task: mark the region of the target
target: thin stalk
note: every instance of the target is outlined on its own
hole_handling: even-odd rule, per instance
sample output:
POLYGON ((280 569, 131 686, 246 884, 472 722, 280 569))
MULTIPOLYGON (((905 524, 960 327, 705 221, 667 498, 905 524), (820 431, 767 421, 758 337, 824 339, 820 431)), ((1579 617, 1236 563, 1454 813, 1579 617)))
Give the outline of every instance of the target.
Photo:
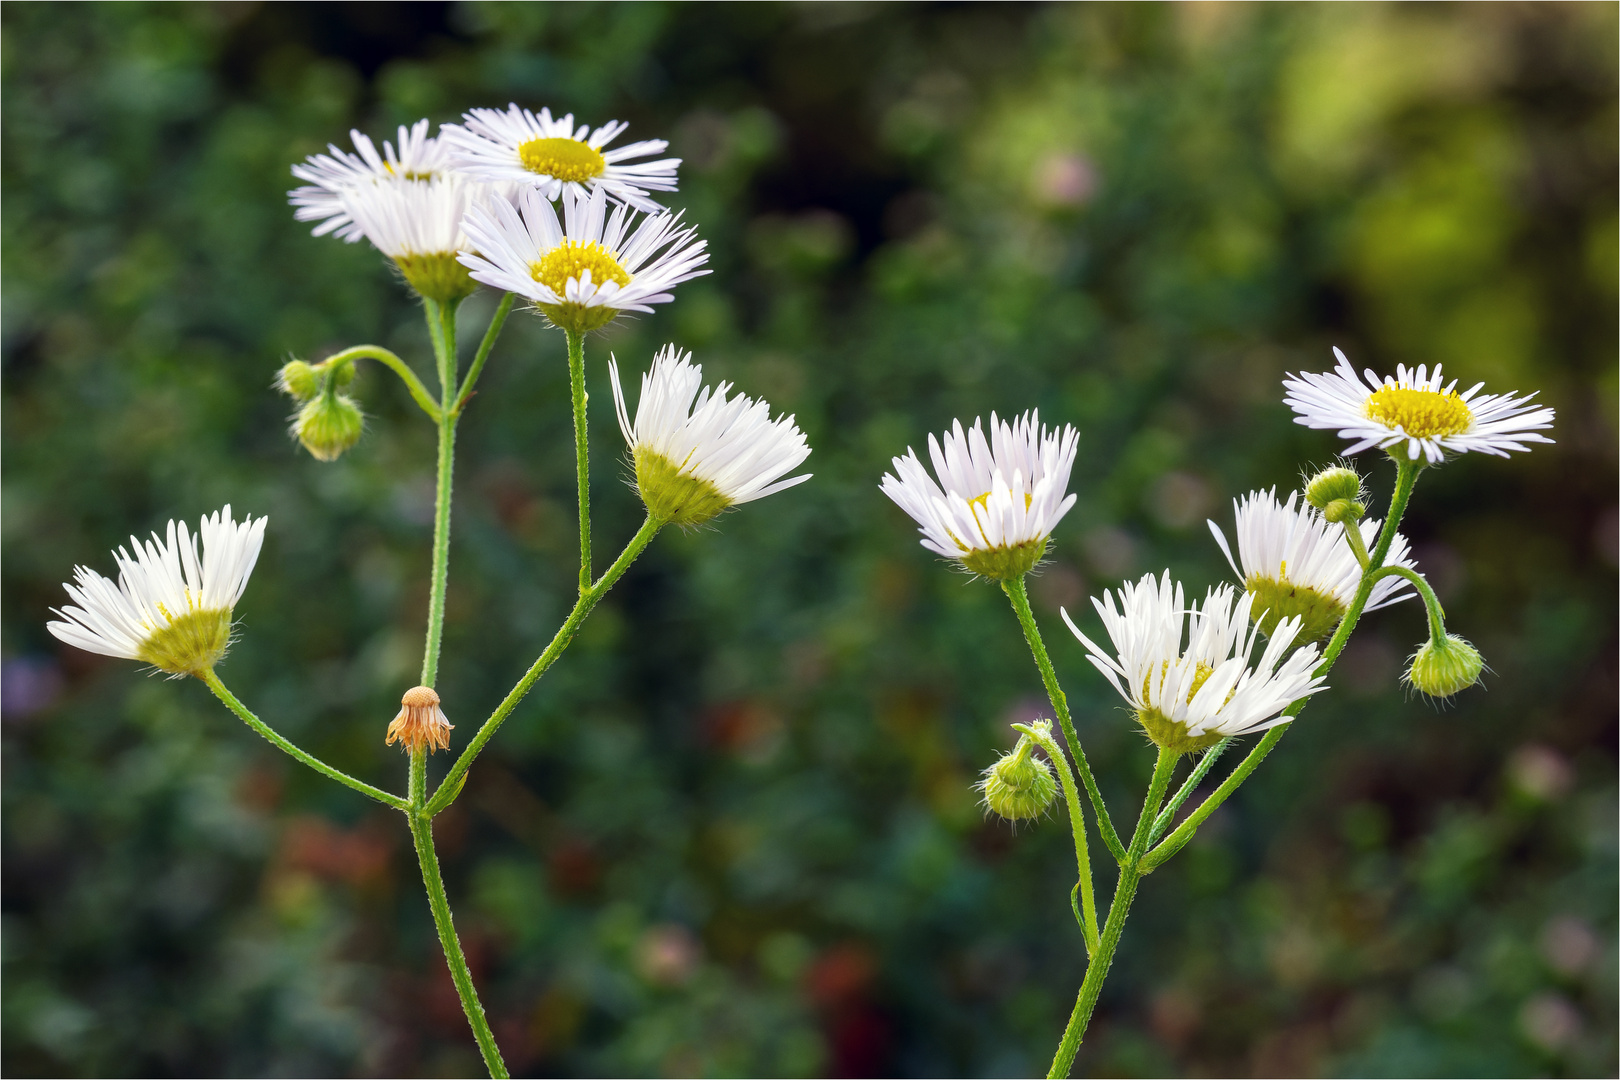
POLYGON ((455 306, 426 302, 430 333, 433 337, 438 363, 442 400, 440 411, 436 493, 429 606, 420 683, 431 688, 436 681, 442 638, 448 570, 455 435, 458 417, 451 405, 457 365, 455 353, 455 306))
POLYGON ((1098 919, 1089 856, 1089 847, 1076 785, 1066 757, 1050 735, 1029 725, 1019 724, 1013 727, 1027 736, 1040 746, 1057 766, 1068 809, 1077 861, 1078 882, 1075 890, 1079 895, 1083 914, 1077 909, 1077 917, 1089 957, 1096 954, 1099 938, 1098 919))
POLYGON ((505 1080, 509 1075, 473 984, 470 970, 456 933, 433 842, 431 817, 423 813, 413 811, 409 816, 411 831, 434 921, 452 979, 490 1076, 505 1080))
POLYGON ((1422 575, 1407 567, 1396 565, 1382 567, 1370 575, 1370 579, 1374 582, 1384 577, 1395 576, 1403 577, 1412 583, 1424 601, 1430 628, 1431 636, 1437 640, 1443 640, 1446 634, 1443 608, 1432 588, 1422 575))
POLYGON ((439 814, 457 795, 466 772, 483 748, 539 679, 568 646, 584 621, 597 603, 630 566, 663 526, 663 522, 649 515, 639 530, 607 571, 581 595, 566 620, 546 648, 486 721, 441 782, 427 805, 427 814, 439 814))
POLYGON ((504 295, 495 312, 477 351, 467 374, 463 381, 450 411, 458 418, 472 394, 477 381, 509 314, 514 302, 515 294, 509 292, 504 295))
POLYGON ((407 810, 410 806, 406 801, 363 782, 329 765, 303 750, 272 729, 242 704, 223 683, 213 670, 209 669, 200 676, 214 694, 252 729, 272 744, 297 760, 325 776, 395 809, 407 810))
MULTIPOLYGON (((1408 461, 1397 461, 1398 474, 1389 514, 1383 525, 1370 558, 1371 569, 1363 574, 1357 592, 1323 654, 1323 659, 1312 674, 1325 677, 1342 651, 1363 611, 1375 581, 1375 575, 1382 567, 1408 503, 1421 466, 1408 461)), ((1184 846, 1202 824, 1248 777, 1284 735, 1292 720, 1303 710, 1309 699, 1301 698, 1292 703, 1283 713, 1284 721, 1272 727, 1231 775, 1168 837, 1143 860, 1144 872, 1150 873, 1184 846)))
POLYGON ((1343 522, 1345 537, 1363 571, 1368 569, 1370 558, 1359 525, 1359 519, 1353 519, 1343 522))
POLYGON ((1058 681, 1031 609, 1024 580, 1022 576, 1001 582, 1017 616, 1074 759, 1075 765, 1090 798, 1098 820, 1099 831, 1107 847, 1117 862, 1124 859, 1125 851, 1112 822, 1072 722, 1065 695, 1058 681))
POLYGON ((401 378, 413 399, 435 423, 440 422, 441 410, 415 372, 395 353, 379 346, 364 344, 343 350, 329 357, 321 363, 332 364, 347 360, 372 359, 381 363, 401 378))
POLYGON ((1148 841, 1150 845, 1156 842, 1173 819, 1175 814, 1206 776, 1217 760, 1231 744, 1232 738, 1228 737, 1221 740, 1203 754, 1188 779, 1160 812, 1151 829, 1148 841))
POLYGON ((1125 862, 1120 869, 1119 880, 1102 933, 1098 951, 1089 964, 1070 1019, 1048 1074, 1049 1080, 1068 1076, 1107 975, 1141 876, 1138 865, 1147 847, 1150 832, 1171 779, 1179 755, 1161 748, 1125 862))
POLYGON ((578 492, 580 548, 579 590, 582 596, 591 588, 592 576, 591 525, 589 495, 589 473, 587 415, 588 396, 585 387, 583 333, 567 329, 566 334, 573 411, 578 492))

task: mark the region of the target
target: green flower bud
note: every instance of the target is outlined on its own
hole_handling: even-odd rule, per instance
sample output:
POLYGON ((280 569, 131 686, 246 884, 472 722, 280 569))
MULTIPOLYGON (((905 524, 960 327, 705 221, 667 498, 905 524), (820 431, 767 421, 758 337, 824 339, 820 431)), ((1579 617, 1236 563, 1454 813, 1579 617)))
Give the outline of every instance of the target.
POLYGON ((329 370, 333 385, 339 388, 346 387, 354 380, 356 372, 352 359, 346 359, 339 361, 327 361, 320 368, 329 370))
MULTIPOLYGON (((1332 504, 1341 503, 1360 505, 1362 497, 1361 477, 1352 469, 1340 465, 1319 471, 1307 481, 1305 495, 1307 502, 1317 509, 1326 512, 1332 504)), ((1328 520, 1342 520, 1338 516, 1328 520)), ((1358 514, 1365 510, 1363 505, 1358 514)))
POLYGON ((1432 637, 1413 655, 1404 682, 1430 697, 1443 698, 1449 697, 1478 682, 1485 665, 1479 651, 1459 635, 1447 634, 1443 640, 1437 640, 1432 637))
POLYGON ((320 392, 322 380, 320 371, 315 367, 301 360, 293 360, 282 367, 278 373, 275 385, 278 389, 300 401, 306 401, 314 397, 320 392))
POLYGON ((293 423, 293 432, 308 451, 320 461, 334 461, 359 441, 364 427, 364 417, 356 403, 349 396, 329 391, 307 402, 297 414, 293 423))
POLYGON ((984 778, 975 786, 982 792, 985 804, 991 811, 1011 821, 1031 819, 1040 815, 1050 806, 1056 795, 1057 787, 1050 765, 1045 761, 1032 755, 1036 744, 1026 735, 1021 737, 1014 750, 1004 755, 984 772, 984 778))

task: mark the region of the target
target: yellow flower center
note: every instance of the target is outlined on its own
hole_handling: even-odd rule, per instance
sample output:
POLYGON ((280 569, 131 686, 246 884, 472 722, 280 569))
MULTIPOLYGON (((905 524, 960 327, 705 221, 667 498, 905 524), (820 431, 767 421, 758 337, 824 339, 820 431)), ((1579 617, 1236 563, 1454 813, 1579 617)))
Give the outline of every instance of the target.
MULTIPOLYGON (((1185 699, 1189 704, 1215 670, 1212 666, 1202 661, 1197 661, 1193 681, 1185 699)), ((1144 679, 1143 693, 1144 699, 1151 702, 1152 698, 1150 691, 1153 677, 1151 673, 1144 679)), ((1167 674, 1171 661, 1164 661, 1161 667, 1161 677, 1167 674)))
POLYGON ((418 171, 408 170, 401 173, 396 173, 392 164, 384 162, 384 168, 388 173, 409 181, 424 182, 430 182, 439 175, 433 171, 418 171))
POLYGON ((1369 397, 1365 408, 1368 416, 1391 428, 1398 427, 1411 437, 1418 438, 1460 434, 1469 430, 1473 421, 1472 412, 1456 392, 1443 393, 1395 386, 1384 386, 1369 397))
POLYGON ((521 144, 518 149, 523 168, 535 173, 550 176, 562 181, 583 182, 602 175, 606 167, 605 159, 599 151, 582 141, 570 138, 537 138, 521 144))
MULTIPOLYGON (((1217 731, 1195 736, 1190 735, 1186 724, 1169 718, 1157 705, 1149 704, 1148 708, 1137 710, 1137 719, 1151 740, 1159 746, 1178 754, 1205 750, 1225 737, 1217 731)), ((1198 660, 1187 698, 1189 704, 1213 673, 1213 666, 1198 660)), ((1153 678, 1151 674, 1144 680, 1143 698, 1151 701, 1149 691, 1153 678)), ((1161 669, 1161 676, 1168 671, 1170 661, 1166 661, 1161 669)), ((1231 700, 1235 690, 1226 697, 1231 700)))
POLYGON ((611 280, 622 287, 629 284, 632 279, 609 250, 594 241, 580 242, 565 240, 562 244, 547 253, 538 261, 531 265, 531 275, 535 281, 547 287, 560 298, 566 295, 567 280, 582 278, 586 270, 590 271, 592 283, 599 286, 611 280))

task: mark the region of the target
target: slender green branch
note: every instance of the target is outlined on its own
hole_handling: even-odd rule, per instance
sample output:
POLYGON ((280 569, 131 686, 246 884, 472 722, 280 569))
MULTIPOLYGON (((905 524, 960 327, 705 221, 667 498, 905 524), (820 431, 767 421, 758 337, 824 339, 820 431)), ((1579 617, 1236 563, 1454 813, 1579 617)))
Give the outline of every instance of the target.
POLYGON ((456 933, 433 842, 431 817, 413 812, 410 816, 410 827, 433 917, 449 970, 463 1008, 491 1077, 505 1080, 509 1075, 478 997, 465 956, 456 933))
POLYGON ((1419 593, 1424 602, 1430 626, 1431 635, 1437 640, 1443 640, 1446 634, 1443 608, 1432 588, 1422 575, 1408 567, 1397 565, 1383 566, 1370 574, 1369 578, 1373 582, 1385 577, 1394 576, 1402 577, 1411 582, 1419 593))
POLYGON ((329 765, 303 750, 272 729, 242 704, 223 683, 214 670, 210 669, 200 676, 214 694, 252 729, 276 747, 314 770, 383 804, 399 810, 408 810, 408 802, 363 782, 329 765))
MULTIPOLYGON (((1421 466, 1408 461, 1397 461, 1398 474, 1389 514, 1383 525, 1370 558, 1371 569, 1364 573, 1355 596, 1323 653, 1323 658, 1313 673, 1319 677, 1328 674, 1352 633, 1365 607, 1377 574, 1382 567, 1404 513, 1421 466)), ((1200 826, 1248 777, 1284 735, 1292 720, 1303 710, 1309 699, 1303 697, 1293 702, 1283 713, 1285 721, 1272 727, 1231 775, 1156 848, 1143 861, 1144 872, 1151 872, 1186 845, 1200 826)))
POLYGON ((1076 888, 1080 896, 1083 915, 1077 910, 1077 920, 1080 925, 1088 956, 1096 955, 1099 937, 1098 919, 1089 858, 1088 840, 1076 785, 1066 757, 1049 733, 1024 724, 1015 724, 1014 729, 1028 736, 1041 747, 1057 767, 1067 804, 1077 861, 1078 881, 1076 888))
POLYGON ((453 415, 459 417, 471 396, 484 365, 502 329, 514 302, 515 294, 508 292, 502 298, 493 316, 450 410, 453 415))
POLYGON ((1164 831, 1173 820, 1176 813, 1206 776, 1217 760, 1232 743, 1231 736, 1218 741, 1203 754, 1188 779, 1160 812, 1151 829, 1148 840, 1150 845, 1157 841, 1164 831))
POLYGON ((578 494, 580 545, 579 591, 583 595, 591 587, 592 573, 591 526, 589 494, 589 471, 587 417, 588 396, 585 386, 584 357, 583 349, 584 335, 576 330, 566 330, 573 411, 578 494))
POLYGON ((563 624, 546 648, 486 721, 439 785, 427 806, 427 814, 439 814, 459 793, 463 777, 480 752, 538 680, 567 647, 590 612, 652 540, 664 523, 649 515, 639 530, 611 566, 579 599, 563 624))
POLYGON ((1345 537, 1363 571, 1369 567, 1370 558, 1361 531, 1358 518, 1345 520, 1342 524, 1345 537))
POLYGON ((1178 755, 1166 749, 1161 748, 1126 859, 1120 869, 1119 879, 1096 953, 1089 964, 1070 1019, 1048 1074, 1049 1079, 1067 1077, 1096 1004, 1119 942, 1123 927, 1142 875, 1139 864, 1149 842, 1149 835, 1174 771, 1178 755))
POLYGON ((1001 583, 1013 606, 1074 759, 1075 765, 1090 798, 1098 820, 1099 831, 1107 847, 1117 862, 1124 859, 1125 851, 1112 822, 1071 719, 1066 697, 1058 681, 1031 609, 1024 578, 1018 577, 1001 583))
POLYGON ((429 605, 420 685, 432 687, 436 681, 442 637, 447 584, 451 521, 454 451, 457 416, 449 406, 455 385, 456 359, 454 351, 455 333, 455 306, 424 301, 437 355, 443 402, 440 414, 434 529, 429 605))
POLYGON ((401 378, 413 399, 432 420, 439 423, 441 412, 438 403, 434 402, 426 387, 412 369, 399 356, 387 349, 376 345, 362 344, 340 351, 321 362, 326 364, 363 359, 373 359, 387 367, 401 378))

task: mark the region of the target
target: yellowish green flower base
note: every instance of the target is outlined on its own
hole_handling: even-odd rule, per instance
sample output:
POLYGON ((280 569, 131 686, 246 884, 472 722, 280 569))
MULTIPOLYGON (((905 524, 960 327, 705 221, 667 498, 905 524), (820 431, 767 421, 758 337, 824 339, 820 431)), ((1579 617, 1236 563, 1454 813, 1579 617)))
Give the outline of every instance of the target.
POLYGON ((1045 812, 1056 796, 1057 784, 1049 764, 1033 756, 1034 745, 1027 735, 1021 737, 1018 745, 989 768, 978 786, 983 794, 986 806, 994 813, 1011 821, 1033 819, 1045 812))
POLYGON ((454 252, 400 256, 394 260, 409 285, 420 295, 441 304, 452 304, 471 295, 477 287, 468 270, 458 262, 454 252))
POLYGON ((1137 710, 1136 717, 1152 741, 1160 747, 1177 755, 1205 750, 1220 742, 1225 736, 1217 731, 1195 736, 1190 735, 1186 726, 1167 717, 1157 709, 1137 710))
POLYGON ((1307 587, 1298 586, 1284 579, 1279 580, 1251 574, 1244 586, 1254 597, 1252 608, 1257 626, 1269 637, 1281 621, 1299 616, 1303 623, 1294 643, 1301 645, 1322 640, 1328 637, 1338 625, 1345 612, 1344 605, 1334 598, 1307 587))
POLYGON ((168 626, 153 633, 141 646, 138 659, 171 674, 200 676, 213 667, 224 654, 228 646, 231 628, 231 609, 192 611, 172 619, 168 626))
POLYGON ((685 527, 695 526, 711 519, 732 505, 732 501, 708 481, 689 475, 683 475, 680 469, 665 456, 639 446, 634 453, 637 488, 650 513, 663 522, 685 527))
POLYGON ((1048 545, 1048 538, 1042 538, 1017 545, 965 552, 960 558, 962 565, 974 574, 997 581, 1020 577, 1035 567, 1044 555, 1048 545))

